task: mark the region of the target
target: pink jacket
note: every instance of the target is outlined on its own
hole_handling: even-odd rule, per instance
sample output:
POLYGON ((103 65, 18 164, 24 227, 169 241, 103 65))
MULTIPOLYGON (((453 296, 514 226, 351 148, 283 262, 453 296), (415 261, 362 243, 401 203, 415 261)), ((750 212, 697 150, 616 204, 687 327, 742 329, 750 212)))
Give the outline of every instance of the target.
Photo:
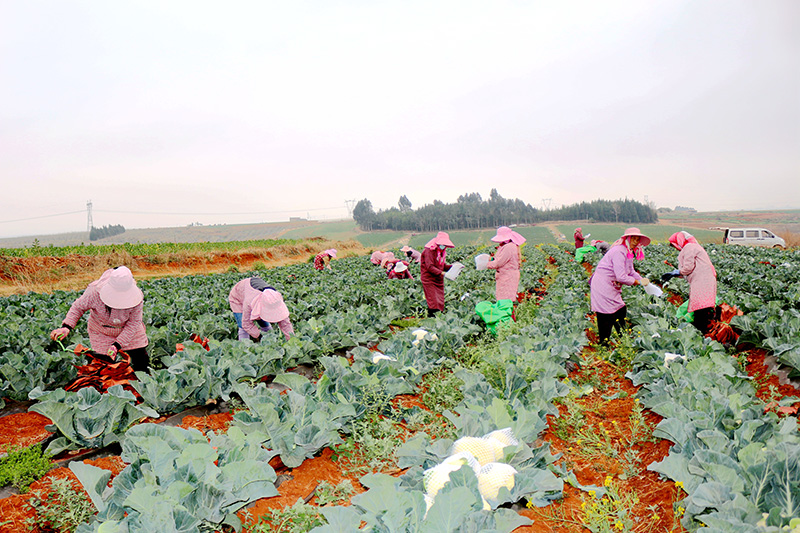
POLYGON ((387 262, 396 259, 393 252, 376 251, 371 254, 370 261, 375 265, 380 265, 381 267, 385 267, 387 262))
POLYGON ((126 309, 114 309, 109 307, 100 299, 99 292, 106 280, 102 278, 89 284, 84 292, 71 306, 62 324, 74 329, 85 312, 89 311, 88 326, 88 332, 92 351, 99 353, 107 353, 112 344, 117 343, 123 351, 133 349, 145 347, 149 343, 143 321, 143 302, 132 308, 126 309))
MULTIPOLYGON (((261 318, 253 315, 253 311, 254 305, 258 297, 262 294, 262 290, 254 288, 250 278, 245 278, 235 284, 229 293, 228 299, 231 310, 235 313, 242 313, 242 328, 252 337, 257 337, 262 334, 257 320, 261 318)), ((293 327, 289 318, 287 318, 277 323, 279 327, 287 339, 293 334, 293 327)), ((259 278, 255 278, 257 282, 257 286, 265 288, 269 286, 259 278)))
POLYGON ((678 257, 679 269, 680 273, 690 285, 689 312, 710 307, 716 307, 716 296, 717 282, 715 269, 707 253, 702 246, 696 243, 688 242, 683 247, 678 257))
POLYGON ((518 289, 520 277, 520 255, 519 246, 513 243, 508 243, 501 246, 495 254, 493 259, 488 262, 487 268, 496 270, 495 276, 496 284, 495 296, 497 300, 506 299, 510 299, 516 301, 518 293, 518 289))

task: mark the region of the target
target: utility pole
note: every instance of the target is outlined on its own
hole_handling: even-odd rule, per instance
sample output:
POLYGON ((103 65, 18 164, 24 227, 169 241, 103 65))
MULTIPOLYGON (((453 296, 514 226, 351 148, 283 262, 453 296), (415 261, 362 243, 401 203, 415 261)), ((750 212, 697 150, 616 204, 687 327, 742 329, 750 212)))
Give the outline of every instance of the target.
POLYGON ((548 211, 550 207, 551 201, 552 203, 552 198, 543 198, 542 201, 542 203, 544 210, 548 211))
POLYGON ((351 200, 345 200, 345 204, 348 211, 348 218, 352 218, 353 211, 354 207, 357 202, 357 200, 353 199, 351 200))
POLYGON ((92 226, 93 228, 92 211, 92 201, 88 200, 86 206, 87 204, 87 232, 91 232, 92 226))

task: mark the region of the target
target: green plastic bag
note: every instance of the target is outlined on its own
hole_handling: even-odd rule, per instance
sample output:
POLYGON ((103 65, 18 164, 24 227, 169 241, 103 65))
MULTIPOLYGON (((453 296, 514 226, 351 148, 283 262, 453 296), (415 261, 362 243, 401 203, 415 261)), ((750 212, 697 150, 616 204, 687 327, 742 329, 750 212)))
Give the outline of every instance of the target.
MULTIPOLYGON (((693 323, 694 317, 694 312, 688 312, 689 300, 687 299, 682 305, 677 308, 676 313, 676 318, 680 320, 681 319, 689 323, 693 323)), ((718 306, 721 302, 721 300, 718 296, 715 301, 718 306)))
POLYGON ((512 320, 513 304, 515 303, 510 299, 504 299, 493 303, 486 301, 478 302, 475 307, 476 314, 486 323, 487 327, 492 333, 496 334, 496 329, 498 324, 512 320))
POLYGON ((582 263, 584 255, 590 252, 594 253, 598 249, 594 246, 588 245, 589 246, 584 246, 576 249, 575 254, 575 260, 582 263))
POLYGON ((682 305, 677 308, 676 313, 676 318, 680 320, 682 319, 687 322, 693 323, 694 316, 694 312, 688 312, 689 300, 686 300, 682 305))

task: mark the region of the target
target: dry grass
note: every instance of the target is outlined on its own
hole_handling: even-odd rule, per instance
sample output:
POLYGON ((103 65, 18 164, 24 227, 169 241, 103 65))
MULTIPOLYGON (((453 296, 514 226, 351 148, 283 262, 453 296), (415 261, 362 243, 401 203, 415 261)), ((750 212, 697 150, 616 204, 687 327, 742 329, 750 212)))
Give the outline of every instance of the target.
POLYGON ((800 233, 797 233, 789 231, 783 231, 779 232, 776 232, 779 236, 785 240, 787 248, 795 248, 800 247, 800 233))
POLYGON ((255 267, 269 268, 307 262, 322 250, 333 247, 339 251, 339 257, 364 255, 369 251, 356 241, 330 241, 319 239, 312 239, 294 244, 284 244, 266 248, 247 248, 235 251, 196 252, 192 251, 133 257, 126 252, 116 252, 100 256, 82 256, 19 258, 0 257, 0 296, 30 292, 49 293, 58 290, 82 290, 110 267, 126 265, 138 280, 201 274, 210 274, 226 272, 233 266, 244 272, 255 267))

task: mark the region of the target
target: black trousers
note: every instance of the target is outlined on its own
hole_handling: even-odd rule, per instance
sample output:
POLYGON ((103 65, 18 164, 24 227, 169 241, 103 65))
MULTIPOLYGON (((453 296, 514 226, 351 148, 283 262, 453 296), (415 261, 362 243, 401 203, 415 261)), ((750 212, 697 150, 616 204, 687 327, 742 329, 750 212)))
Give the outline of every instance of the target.
POLYGON ((609 314, 597 312, 596 314, 599 339, 599 344, 608 345, 608 341, 611 335, 612 327, 616 329, 618 333, 621 333, 623 324, 627 314, 627 310, 626 306, 624 306, 614 313, 609 314))
POLYGON ((715 307, 708 307, 706 308, 698 309, 693 312, 693 325, 705 335, 710 330, 711 321, 714 317, 715 313, 715 307))
POLYGON ((146 347, 124 350, 130 357, 131 361, 131 366, 134 371, 138 371, 147 372, 150 367, 150 359, 146 347))

